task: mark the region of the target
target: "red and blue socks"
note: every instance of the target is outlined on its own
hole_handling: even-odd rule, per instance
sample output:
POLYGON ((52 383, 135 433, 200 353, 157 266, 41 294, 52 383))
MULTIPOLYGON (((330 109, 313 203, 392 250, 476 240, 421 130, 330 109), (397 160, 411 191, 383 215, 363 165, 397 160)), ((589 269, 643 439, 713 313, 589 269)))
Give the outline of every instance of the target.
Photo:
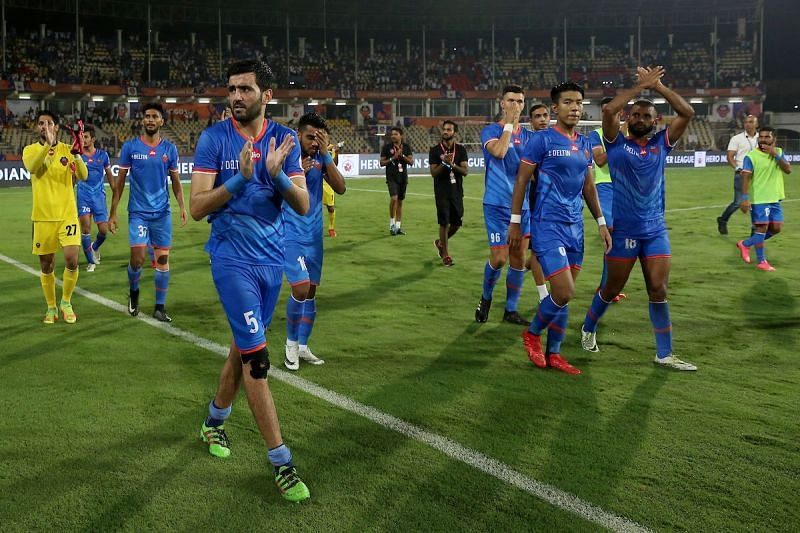
POLYGON ((663 358, 672 354, 672 326, 670 318, 669 307, 668 302, 665 301, 661 302, 649 302, 649 313, 655 336, 656 344, 656 351, 658 358, 663 358))
POLYGON ((506 283, 507 292, 505 308, 506 311, 516 311, 520 297, 524 279, 525 271, 523 270, 519 270, 509 267, 507 272, 506 283))

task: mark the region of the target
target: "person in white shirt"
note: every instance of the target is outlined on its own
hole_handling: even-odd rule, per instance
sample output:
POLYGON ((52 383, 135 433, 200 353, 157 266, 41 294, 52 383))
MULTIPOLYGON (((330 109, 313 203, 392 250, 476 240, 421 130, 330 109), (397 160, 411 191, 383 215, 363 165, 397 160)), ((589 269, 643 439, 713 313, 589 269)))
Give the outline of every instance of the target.
POLYGON ((745 131, 733 136, 729 143, 727 151, 727 160, 729 165, 735 170, 734 179, 734 199, 717 219, 719 233, 723 235, 728 235, 727 223, 732 214, 738 210, 742 200, 742 180, 741 171, 744 158, 747 153, 758 148, 758 118, 752 115, 747 115, 744 121, 744 125, 745 131))

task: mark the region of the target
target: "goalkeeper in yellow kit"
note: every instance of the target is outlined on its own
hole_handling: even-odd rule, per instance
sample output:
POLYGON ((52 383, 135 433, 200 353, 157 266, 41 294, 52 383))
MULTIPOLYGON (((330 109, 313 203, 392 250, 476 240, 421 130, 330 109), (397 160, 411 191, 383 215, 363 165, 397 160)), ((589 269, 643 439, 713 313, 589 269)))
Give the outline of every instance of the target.
POLYGON ((30 173, 33 195, 32 219, 33 223, 33 242, 32 253, 39 256, 41 271, 41 283, 48 307, 43 323, 51 324, 58 320, 54 268, 56 249, 62 248, 66 265, 63 274, 63 288, 60 309, 66 323, 75 323, 77 319, 71 303, 71 297, 78 280, 78 258, 81 245, 73 180, 87 180, 88 168, 81 157, 83 124, 79 121, 77 131, 70 129, 73 139, 73 146, 57 141, 58 126, 56 117, 52 112, 43 110, 38 113, 36 121, 40 137, 39 141, 25 147, 23 151, 23 164, 30 173))

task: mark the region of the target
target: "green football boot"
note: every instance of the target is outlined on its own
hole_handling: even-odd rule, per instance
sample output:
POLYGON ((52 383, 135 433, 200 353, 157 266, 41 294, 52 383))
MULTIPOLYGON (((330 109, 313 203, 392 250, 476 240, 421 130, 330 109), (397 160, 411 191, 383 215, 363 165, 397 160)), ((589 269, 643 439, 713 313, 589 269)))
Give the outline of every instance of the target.
POLYGON ((284 499, 293 502, 298 503, 310 498, 310 491, 304 483, 299 477, 294 466, 289 466, 285 465, 276 469, 275 482, 284 499))
POLYGON ((213 456, 221 458, 226 458, 230 456, 231 452, 230 447, 230 443, 224 429, 224 424, 217 427, 207 427, 204 422, 201 427, 200 435, 201 441, 208 443, 209 453, 213 456))

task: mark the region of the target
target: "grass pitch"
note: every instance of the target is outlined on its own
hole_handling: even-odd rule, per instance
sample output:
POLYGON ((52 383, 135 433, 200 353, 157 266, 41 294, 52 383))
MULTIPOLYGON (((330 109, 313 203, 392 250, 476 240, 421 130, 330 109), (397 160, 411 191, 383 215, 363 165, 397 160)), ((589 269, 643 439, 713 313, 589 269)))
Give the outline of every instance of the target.
MULTIPOLYGON (((767 242, 767 257, 778 271, 766 274, 740 262, 734 244, 749 233, 748 216, 734 214, 728 238, 717 235, 715 218, 730 199, 732 177, 727 169, 668 171, 668 218, 673 251, 670 297, 676 354, 699 365, 697 374, 670 373, 652 366, 654 347, 641 275, 636 270, 626 290, 629 298, 608 311, 598 332, 599 355, 580 351, 578 330, 600 275, 600 247, 593 225, 587 225, 586 253, 562 353, 585 373, 578 377, 535 369, 526 359, 517 328, 500 322, 505 289, 499 281, 489 322, 480 326, 472 321, 488 250, 481 212, 482 176, 476 173, 466 179, 465 226, 450 243, 455 267, 443 267, 435 254, 436 222, 430 179, 412 178, 404 214, 405 237, 388 236, 386 187, 380 179, 348 180, 348 194, 337 199, 337 239, 325 238, 325 265, 311 347, 327 364, 301 367, 299 376, 488 455, 531 478, 559 487, 601 508, 655 530, 797 530, 800 457, 798 344, 800 320, 798 275, 800 203, 785 202, 785 232, 767 242)), ((0 261, 0 303, 7 313, 0 326, 0 395, 5 437, 0 440, 0 522, 4 531, 57 530, 365 530, 586 531, 600 527, 423 445, 275 380, 271 381, 285 438, 313 495, 309 504, 295 506, 283 501, 272 484, 262 443, 243 399, 237 402, 227 427, 235 452, 228 461, 211 458, 196 437, 223 360, 205 350, 89 300, 75 296, 78 324, 41 325, 45 306, 37 278, 0 261)), ((230 342, 228 327, 215 293, 203 247, 209 229, 206 223, 175 227, 168 306, 176 327, 221 344, 230 342)), ((0 253, 37 268, 30 250, 30 190, 0 190, 0 253)), ((127 301, 127 237, 123 230, 103 245, 103 262, 94 273, 81 272, 79 287, 123 304, 127 301)), ((280 365, 285 328, 285 288, 269 333, 273 365, 280 365)), ((527 277, 520 310, 529 317, 535 306, 535 287, 527 277)), ((152 309, 152 273, 142 277, 142 310, 152 309)), ((786 178, 788 198, 800 197, 794 173, 786 178)))

